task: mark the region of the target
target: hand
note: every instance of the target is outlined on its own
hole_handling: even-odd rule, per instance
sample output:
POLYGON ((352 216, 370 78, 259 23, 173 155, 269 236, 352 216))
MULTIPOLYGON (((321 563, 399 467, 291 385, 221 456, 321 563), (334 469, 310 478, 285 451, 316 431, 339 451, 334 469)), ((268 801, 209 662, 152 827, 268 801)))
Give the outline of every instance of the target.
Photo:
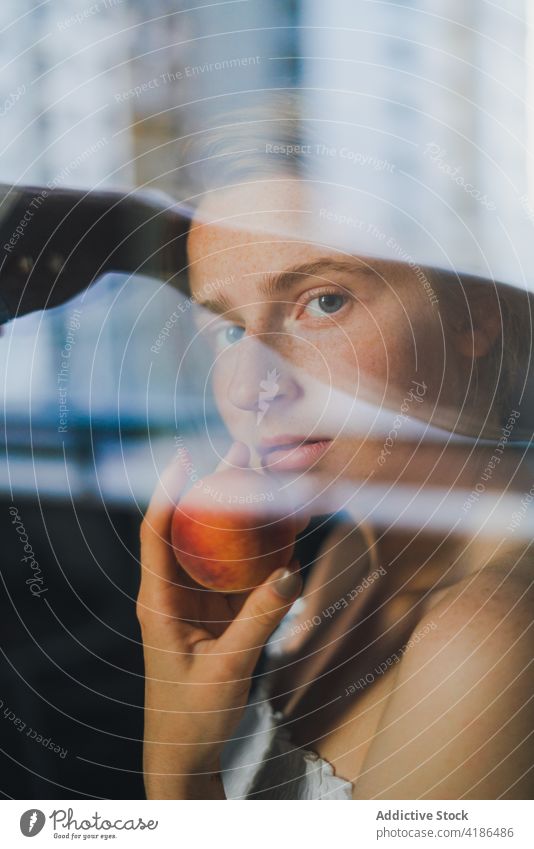
MULTIPOLYGON (((170 542, 171 516, 187 481, 182 462, 176 460, 165 472, 154 494, 141 528, 141 583, 137 603, 137 614, 141 626, 145 663, 144 775, 147 799, 225 798, 220 773, 220 753, 237 726, 248 699, 252 674, 264 644, 300 592, 301 583, 296 562, 287 569, 276 570, 266 582, 248 594, 224 595, 196 586, 177 563, 170 542)), ((235 442, 219 469, 227 465, 247 467, 248 448, 235 442)))

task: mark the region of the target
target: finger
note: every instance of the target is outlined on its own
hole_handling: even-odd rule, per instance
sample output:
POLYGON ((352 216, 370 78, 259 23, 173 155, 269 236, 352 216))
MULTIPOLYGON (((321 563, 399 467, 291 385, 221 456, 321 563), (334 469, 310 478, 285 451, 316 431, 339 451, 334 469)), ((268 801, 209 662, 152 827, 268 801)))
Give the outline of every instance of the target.
POLYGON ((230 447, 227 453, 216 468, 217 472, 230 468, 248 468, 250 460, 250 450, 245 443, 238 441, 234 441, 230 447))
POLYGON ((237 670, 245 674, 250 674, 256 663, 266 641, 285 615, 298 596, 302 588, 299 565, 295 560, 289 567, 276 570, 269 578, 249 595, 238 615, 218 641, 218 650, 231 657, 237 670))

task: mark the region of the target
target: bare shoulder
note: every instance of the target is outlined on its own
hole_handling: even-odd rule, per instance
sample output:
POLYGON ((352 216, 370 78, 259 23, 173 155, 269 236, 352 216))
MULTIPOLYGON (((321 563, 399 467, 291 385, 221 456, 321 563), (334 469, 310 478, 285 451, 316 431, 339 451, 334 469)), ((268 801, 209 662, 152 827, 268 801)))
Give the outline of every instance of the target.
POLYGON ((490 649, 498 644, 498 651, 502 652, 506 644, 511 645, 532 626, 534 619, 534 553, 529 557, 523 557, 515 562, 512 556, 484 568, 455 584, 442 593, 438 601, 418 624, 407 647, 409 651, 421 646, 417 653, 422 655, 427 651, 432 651, 461 644, 462 656, 466 654, 470 640, 480 651, 485 644, 490 649), (430 636, 425 650, 423 641, 413 639, 422 630, 430 636))
POLYGON ((365 798, 367 793, 384 798, 531 798, 534 791, 530 741, 534 728, 534 665, 532 661, 534 645, 534 597, 532 561, 526 558, 515 564, 505 558, 450 587, 420 621, 408 640, 398 666, 394 686, 381 718, 380 727, 356 790, 357 798, 365 798))
MULTIPOLYGON (((438 652, 441 662, 456 668, 460 663, 472 671, 473 665, 481 666, 489 663, 493 657, 495 663, 503 661, 513 665, 508 670, 526 664, 532 655, 534 636, 532 628, 534 620, 534 556, 517 558, 510 556, 484 568, 447 589, 419 623, 406 649, 412 664, 425 663, 430 653, 434 658, 438 652), (429 639, 415 642, 413 638, 422 630, 428 633, 429 639)), ((534 666, 530 671, 534 676, 534 666)))
POLYGON ((458 694, 471 692, 473 698, 493 700, 498 691, 504 700, 508 691, 511 698, 520 687, 520 699, 534 683, 534 666, 531 662, 534 649, 534 565, 526 559, 517 564, 503 562, 485 568, 449 588, 418 624, 407 642, 402 667, 401 679, 425 669, 425 689, 437 686, 449 675, 458 694))

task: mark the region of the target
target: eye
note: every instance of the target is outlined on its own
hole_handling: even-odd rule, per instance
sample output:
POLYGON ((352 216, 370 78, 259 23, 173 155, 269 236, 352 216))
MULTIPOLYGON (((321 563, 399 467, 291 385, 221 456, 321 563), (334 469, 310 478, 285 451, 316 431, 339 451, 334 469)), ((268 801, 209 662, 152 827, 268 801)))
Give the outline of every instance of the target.
POLYGON ((216 350, 221 351, 235 344, 241 340, 245 334, 245 329, 236 324, 225 324, 214 331, 213 337, 216 350))
POLYGON ((324 293, 311 299, 306 305, 305 310, 313 317, 322 317, 336 313, 345 305, 348 299, 345 295, 337 293, 324 293))

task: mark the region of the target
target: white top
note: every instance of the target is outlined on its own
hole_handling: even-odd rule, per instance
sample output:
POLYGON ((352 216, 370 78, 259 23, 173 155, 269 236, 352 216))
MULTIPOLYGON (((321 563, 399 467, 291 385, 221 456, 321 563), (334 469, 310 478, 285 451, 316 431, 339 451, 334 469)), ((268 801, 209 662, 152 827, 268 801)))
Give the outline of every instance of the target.
MULTIPOLYGON (((265 679, 258 683, 252 694, 243 716, 231 740, 226 744, 222 754, 222 777, 227 799, 339 799, 352 800, 352 783, 336 776, 332 765, 312 751, 297 747, 291 742, 289 729, 282 713, 274 712, 270 701, 268 687, 265 679)), ((279 659, 284 657, 284 642, 286 637, 292 633, 292 628, 306 612, 304 599, 298 598, 267 642, 264 650, 267 658, 279 659)), ((375 538, 365 536, 366 547, 370 554, 369 565, 371 569, 376 567, 376 557, 372 543, 375 538)), ((369 536, 370 532, 365 526, 360 525, 361 533, 369 536)))
POLYGON ((260 691, 256 693, 246 709, 243 717, 231 741, 225 746, 222 756, 222 778, 227 799, 352 799, 352 784, 335 776, 332 766, 313 752, 296 747, 290 742, 289 733, 282 714, 273 712, 270 702, 260 691))

